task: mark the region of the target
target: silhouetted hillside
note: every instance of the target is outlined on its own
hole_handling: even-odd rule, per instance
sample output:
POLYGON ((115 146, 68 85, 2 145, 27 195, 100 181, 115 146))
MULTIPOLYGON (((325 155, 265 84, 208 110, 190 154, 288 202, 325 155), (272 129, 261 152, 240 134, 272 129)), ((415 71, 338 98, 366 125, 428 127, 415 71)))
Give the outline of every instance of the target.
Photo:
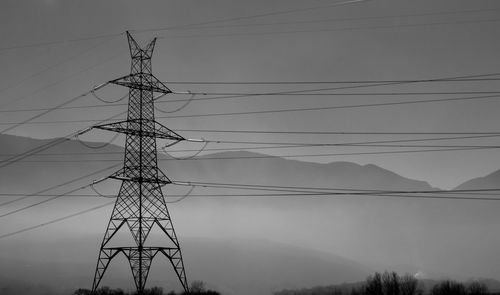
MULTIPOLYGON (((181 242, 189 280, 204 280, 208 287, 226 294, 267 294, 284 287, 296 288, 300 286, 312 286, 332 282, 354 281, 367 275, 370 271, 363 265, 339 256, 281 244, 263 241, 237 240, 218 240, 198 238, 183 238, 181 242)), ((101 236, 86 236, 78 238, 60 239, 45 243, 33 243, 19 247, 14 242, 2 245, 2 251, 9 253, 14 257, 8 259, 1 256, 0 272, 6 276, 0 282, 0 288, 15 290, 17 295, 40 294, 30 291, 49 289, 47 286, 52 286, 52 292, 59 294, 79 288, 89 288, 94 270, 97 250, 94 246, 101 236), (36 255, 48 247, 58 249, 57 254, 49 257, 40 257, 36 255), (23 278, 31 284, 22 283, 17 278, 23 278), (46 286, 42 288, 36 287, 42 283, 46 286)), ((148 286, 160 286, 167 290, 180 288, 167 260, 159 257, 151 270, 148 286)), ((104 280, 102 284, 125 289, 132 288, 130 271, 126 261, 120 257, 112 265, 110 272, 104 280)))
POLYGON ((456 187, 456 189, 493 189, 500 188, 500 170, 493 172, 483 177, 480 177, 469 180, 456 187))
MULTIPOLYGON (((179 203, 169 204, 169 209, 184 251, 189 279, 203 279, 212 288, 227 294, 267 294, 283 288, 298 288, 362 280, 369 269, 393 269, 401 273, 418 271, 468 278, 472 276, 500 277, 500 258, 494 246, 500 233, 497 223, 498 209, 487 202, 387 198, 374 196, 323 196, 237 197, 238 194, 267 194, 261 191, 196 188, 190 196, 179 203), (283 245, 296 245, 298 249, 293 250, 283 245), (195 247, 186 236, 197 240, 195 247)), ((160 166, 172 180, 271 185, 369 189, 399 189, 426 190, 431 187, 425 182, 405 178, 377 166, 343 162, 323 164, 284 159, 277 157, 263 158, 261 154, 240 151, 207 155, 190 160, 173 160, 160 155, 160 166)), ((111 212, 111 206, 38 229, 4 239, 0 245, 1 272, 36 284, 43 282, 52 287, 65 283, 69 289, 88 286, 93 274, 100 241, 111 212)), ((89 149, 73 140, 44 151, 45 156, 34 156, 0 170, 1 192, 31 193, 116 164, 116 168, 58 189, 54 193, 67 191, 117 170, 123 157, 121 147, 111 145, 101 149, 89 149), (51 162, 66 159, 76 161, 71 163, 51 162), (82 153, 107 153, 100 156, 82 153)), ((1 234, 42 223, 111 201, 87 189, 77 192, 91 197, 64 197, 5 217, 0 226, 1 234)), ((0 135, 1 154, 16 154, 47 141, 0 135)), ((129 270, 124 267, 111 270, 106 282, 122 287, 130 282, 129 270)), ((0 214, 19 209, 47 198, 36 196, 0 208, 0 214)), ((168 185, 163 189, 168 201, 175 201, 190 188, 168 185)), ((120 182, 109 181, 95 186, 102 194, 116 195, 120 182)), ((151 270, 151 285, 165 283, 165 269, 151 270)), ((175 282, 174 277, 168 274, 166 290, 175 282)))

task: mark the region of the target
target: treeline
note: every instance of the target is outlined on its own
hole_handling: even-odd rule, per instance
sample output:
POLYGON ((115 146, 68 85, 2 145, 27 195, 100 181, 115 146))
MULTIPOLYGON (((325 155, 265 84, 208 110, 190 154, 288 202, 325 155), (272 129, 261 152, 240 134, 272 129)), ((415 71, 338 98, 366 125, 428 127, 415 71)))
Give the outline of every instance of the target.
POLYGON ((466 286, 464 284, 447 280, 449 281, 444 281, 434 286, 431 291, 431 295, 446 295, 450 294, 463 295, 480 295, 491 294, 485 284, 478 282, 473 282, 466 286))
MULTIPOLYGON (((177 293, 174 291, 170 291, 167 293, 164 292, 163 288, 159 287, 155 287, 143 290, 142 295, 189 295, 187 294, 196 295, 220 295, 220 293, 216 291, 207 289, 204 282, 200 281, 193 281, 190 287, 190 292, 188 293, 185 292, 177 293)), ((73 295, 137 295, 135 291, 131 293, 125 291, 119 288, 113 289, 105 286, 96 290, 94 294, 91 293, 91 290, 81 288, 75 291, 74 291, 73 295)))
POLYGON ((381 273, 377 273, 368 277, 364 282, 349 284, 345 284, 297 290, 284 290, 273 293, 275 295, 482 295, 491 294, 484 283, 474 281, 466 284, 448 280, 437 283, 427 289, 424 284, 411 275, 407 274, 401 276, 394 272, 387 272, 381 273))

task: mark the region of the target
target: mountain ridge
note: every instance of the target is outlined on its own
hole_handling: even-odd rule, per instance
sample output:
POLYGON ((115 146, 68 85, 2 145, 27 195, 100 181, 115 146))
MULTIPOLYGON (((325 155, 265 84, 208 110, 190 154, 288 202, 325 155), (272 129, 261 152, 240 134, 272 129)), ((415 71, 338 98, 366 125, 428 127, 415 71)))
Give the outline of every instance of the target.
MULTIPOLYGON (((469 277, 478 276, 500 278, 500 259, 491 245, 500 244, 497 208, 486 202, 392 198, 381 196, 344 196, 340 195, 300 196, 283 195, 270 197, 274 192, 248 190, 213 189, 196 187, 191 195, 179 202, 167 205, 180 236, 211 238, 217 241, 238 240, 244 239, 254 241, 264 240, 281 243, 348 258, 376 271, 393 270, 400 272, 415 272, 447 274, 451 277, 469 277)), ((372 164, 362 165, 344 161, 325 163, 306 162, 243 151, 235 151, 202 156, 187 160, 173 160, 159 153, 159 165, 171 180, 267 185, 357 189, 404 190, 427 190, 432 188, 428 183, 403 177, 391 171, 372 164), (256 155, 255 159, 238 159, 256 155), (213 157, 230 159, 208 159, 213 157)), ((1 192, 32 193, 73 179, 116 164, 115 168, 48 192, 54 195, 89 183, 93 179, 107 176, 119 168, 123 159, 123 147, 109 145, 97 151, 88 149, 75 140, 71 140, 0 170, 1 192), (77 162, 49 162, 53 160, 68 160, 77 162)), ((0 234, 8 233, 102 204, 110 200, 96 197, 94 192, 88 190, 80 192, 91 197, 69 197, 59 198, 5 217, 6 222, 0 223, 0 234)), ((111 213, 111 206, 36 230, 9 237, 20 245, 46 239, 89 233, 101 237, 111 213)), ((43 141, 0 135, 2 154, 16 154, 48 141, 43 141)), ((164 191, 167 201, 175 201, 190 188, 166 185, 164 191)), ((114 196, 118 193, 119 185, 115 180, 96 185, 96 189, 103 194, 114 196)), ((2 214, 33 204, 39 196, 34 196, 0 208, 2 214)), ((314 283, 313 277, 288 273, 292 279, 288 282, 302 282, 299 287, 314 283)), ((93 238, 87 245, 91 251, 85 257, 94 261, 100 238, 93 238)), ((269 274, 253 284, 271 286, 276 277, 269 274)), ((248 269, 244 269, 245 261, 239 266, 243 276, 259 272, 255 265, 248 269)), ((294 266, 276 263, 275 274, 283 274, 294 266)), ((9 253, 18 258, 24 254, 3 247, 0 242, 0 252, 9 253)), ((56 250, 48 246, 41 249, 43 257, 56 250)), ((292 285, 283 280, 279 289, 292 285)), ((193 251, 186 258, 197 256, 200 251, 193 251)), ((240 280, 242 289, 251 288, 240 280)), ((76 245, 63 244, 67 249, 76 245)), ((236 254, 231 260, 238 261, 236 254)), ((206 265, 221 265, 210 262, 206 265)))

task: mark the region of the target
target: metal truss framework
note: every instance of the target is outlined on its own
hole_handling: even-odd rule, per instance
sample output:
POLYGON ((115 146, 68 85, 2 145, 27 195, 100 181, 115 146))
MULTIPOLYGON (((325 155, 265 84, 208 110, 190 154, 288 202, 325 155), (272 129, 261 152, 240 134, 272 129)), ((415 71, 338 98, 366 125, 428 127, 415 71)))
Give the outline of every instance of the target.
POLYGON ((152 68, 151 59, 155 44, 156 37, 143 50, 127 31, 128 42, 132 60, 130 75, 109 82, 129 88, 128 116, 126 121, 96 126, 94 128, 112 131, 126 134, 124 162, 124 167, 109 177, 123 181, 108 225, 101 246, 92 287, 92 293, 96 291, 112 259, 121 253, 128 259, 131 268, 138 294, 143 293, 153 258, 159 253, 163 254, 171 263, 184 290, 189 292, 186 274, 179 242, 174 229, 161 188, 165 184, 171 183, 168 177, 158 168, 157 159, 156 138, 166 139, 175 143, 186 139, 155 121, 154 112, 154 93, 171 93, 170 89, 152 75, 152 68), (109 244, 122 227, 128 228, 135 242, 133 246, 115 247, 109 244), (159 228, 168 242, 169 247, 145 246, 148 236, 155 225, 159 228))

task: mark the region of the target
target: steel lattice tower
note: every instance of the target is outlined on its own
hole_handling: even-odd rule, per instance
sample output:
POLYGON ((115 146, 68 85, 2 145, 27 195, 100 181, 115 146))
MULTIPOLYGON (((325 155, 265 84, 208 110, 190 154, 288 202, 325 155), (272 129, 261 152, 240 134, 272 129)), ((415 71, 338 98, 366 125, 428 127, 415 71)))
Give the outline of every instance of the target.
POLYGON ((122 181, 121 185, 108 226, 101 245, 92 288, 92 292, 96 291, 111 260, 122 252, 128 260, 131 268, 138 294, 142 294, 145 286, 153 258, 159 253, 165 255, 171 263, 185 291, 189 292, 185 270, 180 247, 164 198, 161 187, 171 182, 163 172, 158 168, 157 159, 156 138, 166 139, 175 143, 186 139, 155 121, 154 112, 154 105, 155 93, 167 94, 173 92, 156 78, 152 73, 151 59, 155 44, 156 37, 143 50, 127 31, 128 42, 132 60, 130 75, 109 82, 129 88, 128 113, 127 120, 93 127, 126 134, 124 162, 124 167, 109 177, 122 181), (135 242, 134 246, 120 247, 110 246, 110 242, 121 227, 128 227, 135 242), (156 224, 172 247, 147 246, 145 243, 151 230, 156 224))

